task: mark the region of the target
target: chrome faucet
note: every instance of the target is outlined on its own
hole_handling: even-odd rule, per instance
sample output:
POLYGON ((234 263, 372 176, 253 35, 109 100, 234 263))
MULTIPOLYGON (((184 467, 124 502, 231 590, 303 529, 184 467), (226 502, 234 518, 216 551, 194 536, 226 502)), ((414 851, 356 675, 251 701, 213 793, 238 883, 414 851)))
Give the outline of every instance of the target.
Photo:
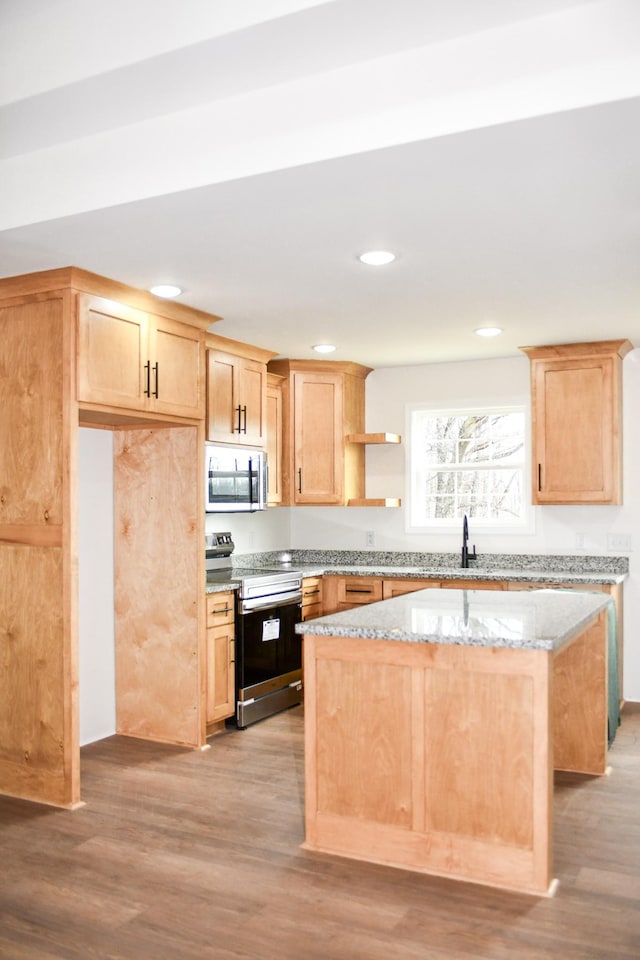
POLYGON ((477 557, 474 543, 472 554, 470 553, 467 544, 468 544, 469 534, 467 515, 465 513, 463 521, 463 532, 462 547, 461 564, 462 568, 469 568, 469 560, 476 560, 477 557))

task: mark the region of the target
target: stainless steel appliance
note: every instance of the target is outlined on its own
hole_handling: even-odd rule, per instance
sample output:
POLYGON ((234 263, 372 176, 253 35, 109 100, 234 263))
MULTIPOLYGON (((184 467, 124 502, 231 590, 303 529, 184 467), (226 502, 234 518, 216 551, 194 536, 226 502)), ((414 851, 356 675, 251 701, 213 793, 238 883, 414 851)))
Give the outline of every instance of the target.
POLYGON ((230 532, 206 534, 206 564, 208 582, 237 582, 235 609, 236 618, 235 715, 232 722, 240 729, 302 701, 302 668, 301 639, 295 632, 295 624, 301 621, 302 573, 288 568, 233 568, 229 560, 234 547, 230 532))
POLYGON ((266 509, 267 503, 267 459, 264 451, 239 448, 231 448, 206 442, 205 447, 205 508, 207 512, 231 513, 236 512, 254 512, 266 509))

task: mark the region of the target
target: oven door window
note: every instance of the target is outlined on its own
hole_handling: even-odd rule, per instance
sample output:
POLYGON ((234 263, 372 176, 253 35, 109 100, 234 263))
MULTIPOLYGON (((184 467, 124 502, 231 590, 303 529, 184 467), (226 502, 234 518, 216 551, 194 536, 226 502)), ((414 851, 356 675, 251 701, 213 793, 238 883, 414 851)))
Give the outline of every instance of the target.
POLYGON ((257 611, 240 615, 239 620, 241 651, 238 661, 240 675, 238 679, 240 688, 246 688, 290 672, 301 669, 301 639, 295 632, 295 624, 301 620, 301 604, 290 604, 265 611, 257 611))

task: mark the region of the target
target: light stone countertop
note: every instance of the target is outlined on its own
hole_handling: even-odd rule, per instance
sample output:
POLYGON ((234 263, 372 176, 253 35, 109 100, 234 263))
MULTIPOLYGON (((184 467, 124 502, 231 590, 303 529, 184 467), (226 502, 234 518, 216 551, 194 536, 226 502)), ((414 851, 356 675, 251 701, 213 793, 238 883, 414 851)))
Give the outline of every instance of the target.
MULTIPOLYGON (((475 580, 552 584, 583 584, 587 590, 590 585, 613 585, 622 583, 628 575, 628 562, 626 558, 610 557, 500 555, 488 556, 478 563, 472 562, 469 568, 461 568, 458 557, 450 554, 372 553, 341 551, 298 551, 291 554, 291 561, 283 564, 278 553, 241 555, 233 559, 234 571, 240 572, 247 567, 254 569, 261 566, 299 571, 304 577, 337 575, 411 579, 468 580, 471 589, 475 580)), ((206 594, 214 593, 237 588, 237 582, 206 582, 206 594)))
POLYGON ((324 564, 294 563, 289 566, 299 571, 305 576, 339 575, 346 576, 364 576, 388 578, 455 580, 469 580, 471 590, 474 580, 482 580, 500 582, 557 583, 596 584, 607 584, 611 585, 621 583, 626 579, 626 574, 597 571, 553 571, 538 569, 495 568, 471 567, 467 568, 457 567, 428 566, 420 567, 346 565, 335 566, 324 564))
POLYGON ((566 641, 582 631, 597 614, 612 602, 608 596, 589 592, 546 589, 521 592, 430 588, 315 619, 296 625, 296 632, 301 634, 430 643, 552 651, 559 649, 566 641))

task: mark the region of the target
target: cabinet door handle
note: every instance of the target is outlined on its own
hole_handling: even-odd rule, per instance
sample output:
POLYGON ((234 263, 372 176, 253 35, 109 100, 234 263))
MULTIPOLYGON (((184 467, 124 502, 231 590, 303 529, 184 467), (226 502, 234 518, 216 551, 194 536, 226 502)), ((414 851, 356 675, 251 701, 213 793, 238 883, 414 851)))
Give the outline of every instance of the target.
POLYGON ((245 435, 247 432, 247 409, 246 405, 242 407, 243 419, 243 427, 242 431, 245 435))
POLYGON ((151 397, 150 386, 150 370, 151 366, 150 361, 147 361, 144 366, 146 377, 146 387, 143 392, 146 397, 151 397))
POLYGON ((241 426, 241 406, 239 405, 235 409, 237 412, 238 421, 237 419, 237 427, 235 427, 233 432, 242 433, 241 426))
POLYGON ((541 463, 538 463, 538 492, 541 492, 542 488, 542 468, 541 463))
POLYGON ((160 363, 156 362, 153 368, 155 376, 155 388, 153 396, 158 399, 159 395, 159 364, 160 363))
POLYGON ((301 493, 302 491, 302 472, 301 468, 298 468, 298 492, 301 493))

